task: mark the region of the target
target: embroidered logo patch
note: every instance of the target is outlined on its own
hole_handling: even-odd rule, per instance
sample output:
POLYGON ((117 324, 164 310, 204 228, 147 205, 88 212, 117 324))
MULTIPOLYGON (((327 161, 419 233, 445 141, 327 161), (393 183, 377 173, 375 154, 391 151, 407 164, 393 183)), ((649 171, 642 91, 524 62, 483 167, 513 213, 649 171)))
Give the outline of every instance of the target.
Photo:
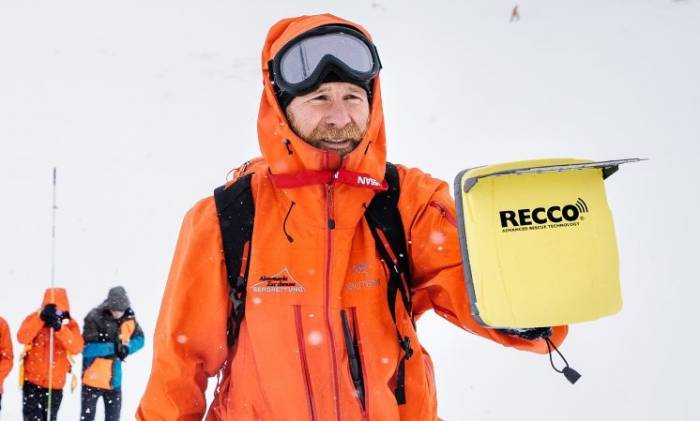
POLYGON ((273 275, 262 275, 259 279, 259 281, 251 287, 253 292, 260 293, 302 293, 306 290, 303 285, 295 279, 292 276, 288 269, 286 267, 279 272, 273 275))
POLYGON ((350 281, 345 283, 344 287, 349 290, 354 290, 368 288, 373 288, 379 286, 379 281, 376 279, 368 279, 366 280, 350 281))
POLYGON ((369 263, 367 262, 363 262, 353 265, 352 264, 351 270, 353 274, 366 274, 369 267, 369 263))

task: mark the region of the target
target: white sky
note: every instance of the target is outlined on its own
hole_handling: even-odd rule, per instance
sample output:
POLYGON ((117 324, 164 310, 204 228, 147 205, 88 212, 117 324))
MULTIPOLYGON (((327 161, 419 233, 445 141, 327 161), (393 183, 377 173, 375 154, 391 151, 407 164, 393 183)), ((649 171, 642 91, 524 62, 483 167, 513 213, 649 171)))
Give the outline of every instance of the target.
MULTIPOLYGON (((626 167, 607 181, 609 201, 616 220, 625 306, 620 315, 575 326, 561 351, 584 376, 574 387, 552 371, 545 357, 516 352, 467 335, 438 318, 428 315, 419 325, 419 335, 435 361, 441 417, 447 420, 530 420, 700 420, 697 404, 698 294, 698 176, 696 170, 700 137, 700 1, 696 0, 526 0, 520 1, 521 22, 507 23, 514 1, 264 1, 237 2, 221 0, 173 1, 3 0, 0 6, 0 312, 15 333, 22 319, 38 307, 50 273, 51 167, 59 166, 57 283, 68 288, 74 315, 80 320, 118 282, 126 287, 147 336, 147 347, 125 363, 123 418, 131 420, 150 370, 151 336, 181 217, 191 205, 223 182, 227 170, 258 154, 256 121, 260 92, 259 55, 267 28, 280 17, 328 11, 361 23, 372 32, 383 61, 382 81, 390 160, 421 168, 450 182, 459 170, 478 165, 531 158, 568 156, 600 160, 639 156, 651 161, 626 167)), ((16 366, 5 384, 2 419, 21 419, 16 366)), ((66 394, 58 420, 78 419, 79 395, 66 394)))

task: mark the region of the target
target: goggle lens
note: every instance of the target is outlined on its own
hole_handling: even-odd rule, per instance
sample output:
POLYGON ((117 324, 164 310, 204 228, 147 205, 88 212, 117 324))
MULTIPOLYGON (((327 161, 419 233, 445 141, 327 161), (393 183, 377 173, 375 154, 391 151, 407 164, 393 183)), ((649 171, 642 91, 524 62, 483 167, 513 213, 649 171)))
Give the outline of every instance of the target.
POLYGON ((288 84, 293 85, 306 81, 316 69, 326 56, 332 56, 353 71, 360 74, 365 74, 369 77, 373 77, 372 72, 379 68, 375 63, 373 52, 367 44, 352 34, 341 32, 334 32, 311 36, 300 40, 285 51, 279 61, 279 76, 288 84))

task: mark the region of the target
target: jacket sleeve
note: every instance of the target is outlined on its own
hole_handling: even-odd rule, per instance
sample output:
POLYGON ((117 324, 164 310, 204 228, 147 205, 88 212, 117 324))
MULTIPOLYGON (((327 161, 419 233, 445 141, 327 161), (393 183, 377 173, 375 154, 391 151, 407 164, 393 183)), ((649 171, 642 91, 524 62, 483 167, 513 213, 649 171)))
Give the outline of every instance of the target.
POLYGON ((143 332, 140 325, 136 322, 136 328, 129 341, 129 354, 132 354, 142 349, 145 343, 144 333, 143 332))
POLYGON ((137 419, 144 421, 201 420, 206 410, 205 391, 208 377, 214 376, 222 367, 228 352, 226 333, 228 310, 230 306, 219 224, 213 198, 209 198, 198 203, 186 216, 183 222, 155 330, 152 368, 149 381, 137 412, 137 419))
POLYGON ((92 359, 98 357, 109 357, 115 355, 115 347, 114 343, 110 342, 86 342, 83 351, 83 357, 85 360, 92 359))
POLYGON ((12 342, 8 325, 3 319, 0 319, 0 391, 2 391, 2 383, 9 373, 13 365, 13 353, 12 342))
POLYGON ((84 341, 81 335, 79 327, 76 321, 70 318, 69 323, 56 332, 56 338, 70 354, 75 355, 82 353, 84 345, 84 341))
MULTIPOLYGON (((409 252, 411 260, 414 314, 417 316, 432 308, 437 314, 463 329, 480 336, 490 339, 503 345, 540 353, 548 353, 546 342, 541 339, 531 341, 500 333, 493 329, 486 328, 477 323, 472 316, 463 270, 459 240, 455 215, 455 206, 446 183, 435 179, 417 170, 403 170, 399 206, 410 247, 409 252)), ((552 340, 557 346, 563 341, 568 329, 566 325, 553 328, 552 340)))
POLYGON ((32 313, 24 319, 17 333, 17 338, 20 343, 26 345, 31 345, 34 339, 39 333, 44 326, 44 322, 40 318, 39 313, 32 313))

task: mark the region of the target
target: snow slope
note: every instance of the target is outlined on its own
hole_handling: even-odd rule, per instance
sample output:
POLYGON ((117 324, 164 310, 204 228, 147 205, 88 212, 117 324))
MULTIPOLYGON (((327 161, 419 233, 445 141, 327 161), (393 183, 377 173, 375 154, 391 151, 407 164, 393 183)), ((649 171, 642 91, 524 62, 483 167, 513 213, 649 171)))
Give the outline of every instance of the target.
MULTIPOLYGON (((148 338, 146 349, 128 359, 124 369, 124 419, 132 419, 150 369, 150 341, 181 218, 192 204, 223 182, 226 172, 257 153, 256 119, 260 93, 259 53, 267 28, 277 19, 291 15, 329 11, 364 24, 373 34, 384 63, 382 79, 390 161, 416 166, 450 182, 459 170, 476 165, 539 157, 574 156, 601 160, 637 156, 652 160, 624 168, 607 182, 610 203, 616 218, 625 306, 620 315, 573 327, 562 352, 584 376, 574 387, 553 372, 544 357, 512 351, 473 337, 429 314, 419 323, 419 334, 435 361, 441 416, 448 420, 618 420, 700 420, 696 394, 698 333, 697 214, 700 204, 696 166, 700 136, 700 1, 642 0, 521 0, 519 23, 508 23, 514 1, 293 1, 237 2, 224 0, 174 1, 3 0, 0 4, 0 310, 15 333, 23 317, 37 308, 50 277, 51 167, 59 166, 57 268, 58 284, 68 288, 75 317, 81 319, 116 284, 125 285, 148 338)), ((16 366, 5 385, 2 419, 21 419, 16 366)), ((79 395, 66 395, 58 420, 78 419, 79 395)))

